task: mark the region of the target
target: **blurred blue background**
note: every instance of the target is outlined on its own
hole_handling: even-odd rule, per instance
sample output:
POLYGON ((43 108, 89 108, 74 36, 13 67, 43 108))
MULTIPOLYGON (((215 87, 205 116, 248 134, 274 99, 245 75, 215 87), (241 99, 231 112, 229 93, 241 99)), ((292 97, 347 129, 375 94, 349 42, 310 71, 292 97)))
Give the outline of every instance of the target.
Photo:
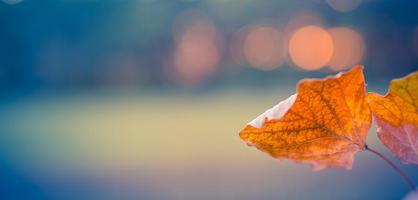
MULTIPOLYGON (((246 123, 268 108, 295 92, 297 82, 304 77, 321 77, 343 71, 356 64, 364 65, 369 90, 384 93, 390 80, 418 70, 418 1, 348 0, 110 0, 0 0, 0 199, 270 199, 402 199, 409 191, 407 185, 383 161, 367 152, 358 152, 353 170, 332 169, 313 173, 309 166, 296 164, 289 161, 277 161, 258 151, 245 145, 237 136, 246 123)), ((418 166, 402 165, 378 142, 374 129, 369 134, 368 143, 395 161, 418 185, 418 166)))

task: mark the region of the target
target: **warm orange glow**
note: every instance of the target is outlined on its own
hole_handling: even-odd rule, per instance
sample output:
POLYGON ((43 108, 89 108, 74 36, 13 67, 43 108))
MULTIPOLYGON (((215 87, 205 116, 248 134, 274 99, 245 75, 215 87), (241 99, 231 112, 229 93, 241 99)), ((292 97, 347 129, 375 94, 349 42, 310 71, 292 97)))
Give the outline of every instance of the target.
POLYGON ((289 53, 292 60, 294 64, 305 70, 315 70, 319 69, 328 63, 332 56, 333 52, 333 43, 331 35, 323 29, 317 26, 306 26, 297 30, 291 37, 289 43, 289 53))
POLYGON ((349 28, 345 27, 336 27, 338 28, 333 28, 328 31, 331 35, 333 40, 334 48, 334 52, 332 57, 328 64, 330 68, 337 71, 342 69, 347 68, 359 63, 363 57, 365 50, 364 41, 361 35, 355 31, 349 28))
POLYGON ((217 64, 219 63, 222 53, 222 38, 213 23, 207 20, 195 21, 185 28, 178 38, 174 56, 174 70, 176 81, 188 85, 194 85, 206 79, 215 72, 217 64))
POLYGON ((285 54, 286 52, 283 37, 283 35, 280 30, 272 26, 259 26, 251 29, 245 39, 244 44, 244 49, 243 49, 245 57, 248 63, 257 68, 265 70, 270 70, 278 67, 284 60, 285 54))

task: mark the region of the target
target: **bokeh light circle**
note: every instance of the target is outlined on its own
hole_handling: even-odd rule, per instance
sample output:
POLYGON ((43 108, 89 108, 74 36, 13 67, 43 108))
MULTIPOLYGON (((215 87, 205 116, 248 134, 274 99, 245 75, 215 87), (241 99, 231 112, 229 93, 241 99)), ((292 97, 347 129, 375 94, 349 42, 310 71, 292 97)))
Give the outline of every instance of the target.
POLYGON ((352 66, 359 63, 362 59, 364 55, 365 51, 365 46, 363 38, 359 33, 350 28, 346 27, 337 27, 328 30, 332 37, 334 46, 334 50, 333 55, 331 59, 328 64, 329 68, 336 71, 344 69, 352 66))
POLYGON ((248 63, 254 67, 259 69, 266 70, 270 70, 274 69, 278 67, 283 63, 286 53, 284 38, 282 32, 277 28, 273 26, 262 25, 253 27, 248 33, 244 41, 243 50, 244 55, 248 63))
POLYGON ((335 10, 341 12, 348 12, 354 10, 361 4, 362 0, 327 0, 327 3, 335 10))
POLYGON ((230 56, 232 61, 236 64, 241 65, 246 65, 246 59, 243 51, 244 47, 244 43, 249 31, 251 30, 251 26, 244 26, 238 30, 233 33, 230 38, 229 51, 230 56))
POLYGON ((198 85, 209 78, 209 77, 215 73, 218 64, 222 58, 223 50, 223 39, 222 35, 218 30, 213 22, 207 17, 201 14, 194 12, 187 12, 188 16, 193 16, 192 19, 184 17, 185 14, 181 15, 182 17, 179 22, 174 24, 179 26, 174 28, 174 36, 176 43, 173 55, 173 63, 172 68, 175 81, 180 84, 186 86, 194 86, 198 85))
POLYGON ((331 58, 334 50, 332 38, 330 34, 325 30, 318 26, 305 26, 295 31, 290 38, 289 43, 289 51, 290 57, 294 64, 302 69, 307 70, 315 70, 319 69, 327 64, 331 58))

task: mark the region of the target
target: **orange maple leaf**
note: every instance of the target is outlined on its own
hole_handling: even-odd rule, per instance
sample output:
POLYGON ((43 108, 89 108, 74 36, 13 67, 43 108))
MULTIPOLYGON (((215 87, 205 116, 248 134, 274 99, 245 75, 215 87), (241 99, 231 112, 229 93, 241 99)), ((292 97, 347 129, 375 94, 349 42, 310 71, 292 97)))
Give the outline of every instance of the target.
POLYGON ((391 82, 388 93, 384 96, 373 93, 369 93, 367 97, 373 116, 378 128, 378 136, 382 143, 392 151, 402 162, 407 164, 410 163, 418 164, 418 71, 403 78, 394 80, 391 82))
POLYGON ((367 104, 364 79, 362 66, 357 66, 348 72, 339 74, 333 77, 328 77, 322 80, 314 79, 303 80, 299 83, 297 94, 293 95, 267 111, 248 124, 240 133, 240 137, 250 145, 252 145, 278 159, 286 158, 299 162, 311 163, 316 171, 329 167, 339 167, 351 170, 355 153, 365 148, 365 139, 371 124, 371 113, 367 104))

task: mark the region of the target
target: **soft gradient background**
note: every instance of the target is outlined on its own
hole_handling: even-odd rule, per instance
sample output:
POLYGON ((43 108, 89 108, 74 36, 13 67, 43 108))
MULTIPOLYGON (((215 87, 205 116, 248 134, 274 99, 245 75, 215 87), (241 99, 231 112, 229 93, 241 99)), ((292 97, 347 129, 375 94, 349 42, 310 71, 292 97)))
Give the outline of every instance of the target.
MULTIPOLYGON (((384 93, 390 80, 418 70, 418 1, 348 0, 81 0, 0 0, 0 199, 130 199, 163 200, 228 199, 253 200, 300 199, 401 199, 410 191, 402 179, 382 160, 368 152, 358 152, 353 170, 331 169, 312 173, 310 166, 275 160, 253 148, 248 147, 238 138, 238 133, 245 124, 264 111, 295 92, 297 81, 306 77, 323 77, 348 68, 357 63, 364 64, 369 90, 384 93)), ((399 165, 418 185, 418 166, 402 165, 381 145, 372 128, 367 143, 382 152, 399 165)))

